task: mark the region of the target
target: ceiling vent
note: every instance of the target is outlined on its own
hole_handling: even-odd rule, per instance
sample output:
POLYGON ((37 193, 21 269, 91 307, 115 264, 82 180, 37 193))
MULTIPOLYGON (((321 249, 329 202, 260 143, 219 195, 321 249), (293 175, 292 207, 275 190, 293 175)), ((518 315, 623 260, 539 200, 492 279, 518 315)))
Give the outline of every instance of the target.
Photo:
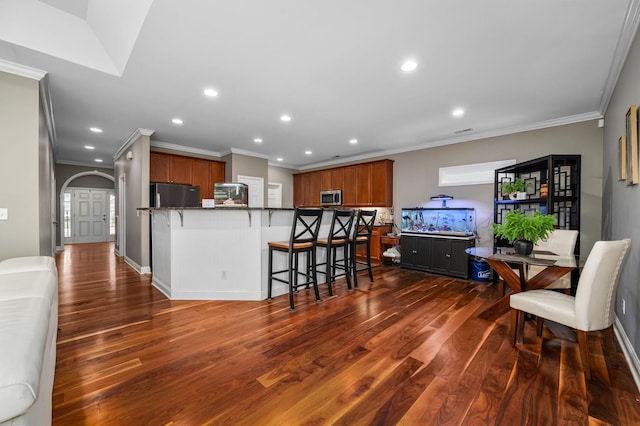
POLYGON ((469 128, 460 130, 454 132, 454 134, 460 134, 470 132, 474 130, 472 128, 469 128))

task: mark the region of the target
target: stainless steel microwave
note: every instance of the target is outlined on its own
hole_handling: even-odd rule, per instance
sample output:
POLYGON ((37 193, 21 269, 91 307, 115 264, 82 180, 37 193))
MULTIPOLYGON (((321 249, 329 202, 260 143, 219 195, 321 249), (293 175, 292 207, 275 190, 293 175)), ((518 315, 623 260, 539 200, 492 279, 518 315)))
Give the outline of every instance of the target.
POLYGON ((325 190, 321 191, 320 197, 321 205, 324 206, 342 206, 342 190, 336 189, 338 190, 325 190))

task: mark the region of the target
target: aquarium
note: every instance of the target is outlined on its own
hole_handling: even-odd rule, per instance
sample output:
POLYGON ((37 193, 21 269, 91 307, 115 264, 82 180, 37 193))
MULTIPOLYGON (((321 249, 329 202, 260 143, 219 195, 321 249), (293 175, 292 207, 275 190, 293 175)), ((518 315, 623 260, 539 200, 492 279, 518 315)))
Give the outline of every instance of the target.
POLYGON ((402 208, 401 231, 404 234, 436 234, 462 236, 469 236, 475 234, 475 208, 402 208))
POLYGON ((248 187, 246 184, 238 183, 214 183, 214 194, 215 206, 246 207, 248 204, 248 187))

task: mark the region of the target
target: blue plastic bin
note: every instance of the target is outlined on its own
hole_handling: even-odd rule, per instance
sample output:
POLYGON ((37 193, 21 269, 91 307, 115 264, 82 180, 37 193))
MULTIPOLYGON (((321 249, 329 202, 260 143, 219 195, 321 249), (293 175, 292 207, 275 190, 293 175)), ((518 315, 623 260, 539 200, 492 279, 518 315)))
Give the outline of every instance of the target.
POLYGON ((492 278, 492 271, 488 263, 482 260, 478 260, 470 259, 471 271, 471 280, 481 282, 489 282, 492 278))

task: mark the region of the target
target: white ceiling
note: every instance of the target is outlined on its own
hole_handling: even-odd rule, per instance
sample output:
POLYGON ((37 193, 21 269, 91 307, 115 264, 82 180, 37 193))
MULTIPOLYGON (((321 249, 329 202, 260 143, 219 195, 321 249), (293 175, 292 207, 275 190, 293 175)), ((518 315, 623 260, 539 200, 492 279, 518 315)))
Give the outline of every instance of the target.
POLYGON ((94 158, 103 158, 105 167, 112 165, 112 156, 138 127, 153 130, 152 140, 159 146, 180 146, 189 151, 224 154, 232 150, 264 156, 271 163, 301 169, 315 166, 602 117, 638 23, 639 0, 549 0, 527 1, 499 0, 472 1, 396 0, 230 0, 224 1, 102 0, 0 0, 0 59, 48 72, 57 135, 56 152, 57 162, 95 165, 94 158), (418 68, 410 74, 398 68, 406 58, 417 60, 418 68), (218 98, 206 98, 202 92, 208 86, 219 90, 218 98), (456 119, 450 112, 461 106, 467 113, 456 119), (290 113, 292 121, 284 124, 278 117, 290 113), (174 116, 185 120, 180 127, 171 123, 174 116), (88 131, 92 126, 105 130, 99 135, 88 131), (97 148, 92 152, 82 148, 88 144, 97 148))

